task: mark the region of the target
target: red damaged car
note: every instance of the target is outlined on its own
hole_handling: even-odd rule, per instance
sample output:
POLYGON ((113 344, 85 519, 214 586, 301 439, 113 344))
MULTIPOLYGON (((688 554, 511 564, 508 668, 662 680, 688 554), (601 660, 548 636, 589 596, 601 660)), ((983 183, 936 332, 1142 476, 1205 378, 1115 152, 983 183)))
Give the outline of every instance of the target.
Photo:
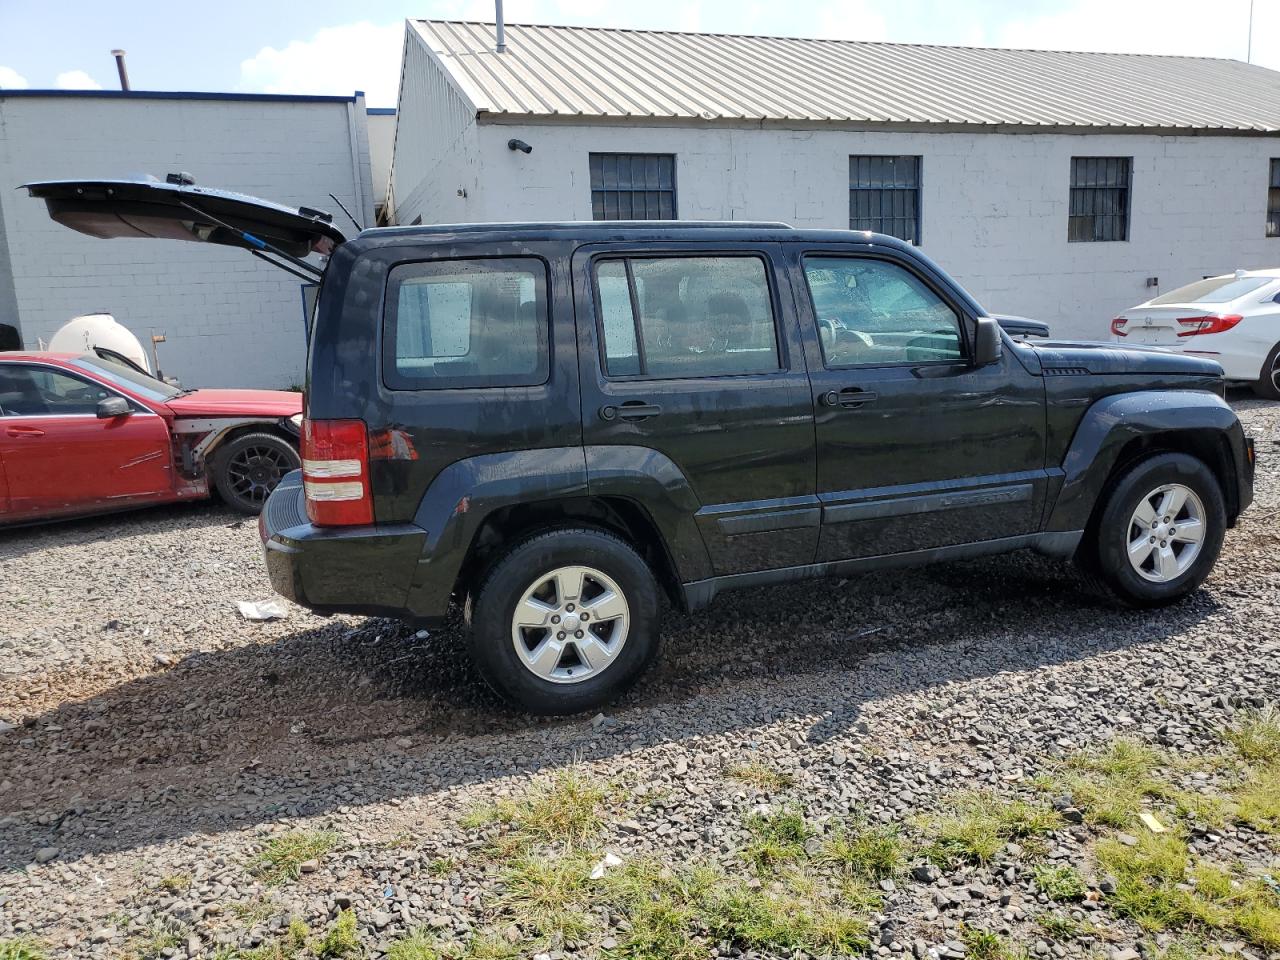
POLYGON ((119 354, 101 347, 83 355, 37 352, 0 353, 0 525, 116 511, 140 506, 209 497, 212 486, 233 509, 256 514, 281 478, 301 465, 297 449, 303 397, 294 392, 240 389, 185 390, 154 377, 119 354))

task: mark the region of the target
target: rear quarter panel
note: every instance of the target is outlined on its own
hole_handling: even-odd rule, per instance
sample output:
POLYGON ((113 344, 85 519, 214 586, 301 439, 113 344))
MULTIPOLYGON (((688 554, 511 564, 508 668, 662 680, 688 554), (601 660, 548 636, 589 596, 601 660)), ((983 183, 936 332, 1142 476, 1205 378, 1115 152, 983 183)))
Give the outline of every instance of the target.
POLYGON ((322 289, 308 367, 307 416, 314 419, 363 419, 371 434, 385 430, 397 431, 413 454, 371 461, 375 516, 380 524, 412 521, 433 481, 451 465, 470 458, 515 451, 581 446, 576 345, 568 260, 572 244, 566 241, 508 242, 449 240, 407 243, 392 237, 346 244, 337 251, 330 265, 334 280, 322 289), (397 264, 436 260, 532 256, 546 264, 550 341, 550 367, 547 382, 536 386, 433 389, 390 389, 380 369, 386 287, 390 270, 397 264))

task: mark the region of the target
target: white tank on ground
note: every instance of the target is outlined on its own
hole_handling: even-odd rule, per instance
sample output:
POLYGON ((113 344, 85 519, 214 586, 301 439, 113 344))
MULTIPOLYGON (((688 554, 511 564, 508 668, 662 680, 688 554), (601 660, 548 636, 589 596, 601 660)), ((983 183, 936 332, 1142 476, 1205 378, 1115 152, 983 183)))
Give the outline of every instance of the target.
POLYGON ((126 328, 117 322, 110 313, 94 313, 73 318, 56 332, 48 343, 48 349, 53 352, 80 354, 90 352, 97 346, 109 349, 127 358, 145 370, 153 373, 150 361, 140 341, 126 328))

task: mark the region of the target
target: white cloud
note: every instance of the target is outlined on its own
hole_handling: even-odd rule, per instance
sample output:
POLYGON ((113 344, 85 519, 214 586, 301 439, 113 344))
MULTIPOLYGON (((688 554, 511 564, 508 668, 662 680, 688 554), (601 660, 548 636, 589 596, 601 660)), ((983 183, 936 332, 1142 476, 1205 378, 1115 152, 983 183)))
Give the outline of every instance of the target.
POLYGON ((28 81, 15 70, 6 66, 0 66, 0 88, 17 89, 24 89, 29 86, 28 81))
POLYGON ((239 89, 249 92, 336 95, 350 95, 356 90, 364 90, 371 106, 392 106, 396 105, 404 27, 402 22, 381 26, 366 21, 321 29, 308 40, 294 40, 282 49, 264 47, 253 57, 241 63, 239 89))
POLYGON ((103 88, 88 73, 82 70, 72 70, 59 73, 55 79, 55 85, 58 89, 73 90, 98 90, 103 88))

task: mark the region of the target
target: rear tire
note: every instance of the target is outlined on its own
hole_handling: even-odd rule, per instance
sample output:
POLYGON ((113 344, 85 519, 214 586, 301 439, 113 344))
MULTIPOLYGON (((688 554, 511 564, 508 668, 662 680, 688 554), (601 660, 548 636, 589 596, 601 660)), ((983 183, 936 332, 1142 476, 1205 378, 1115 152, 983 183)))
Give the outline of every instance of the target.
POLYGON ((1082 551, 1081 562, 1088 576, 1119 602, 1132 607, 1153 607, 1171 604, 1195 591, 1209 574, 1220 552, 1226 527, 1224 498, 1216 477, 1202 461, 1186 454, 1168 453, 1154 455, 1129 468, 1109 491, 1082 551))
POLYGON ((577 528, 548 531, 517 543, 489 569, 471 603, 471 642, 473 657, 484 679, 502 698, 534 714, 572 714, 602 706, 628 690, 654 657, 658 648, 659 614, 658 588, 651 570, 635 550, 614 535, 593 529, 577 528))
POLYGON ((1277 344, 1270 352, 1263 364, 1259 379, 1251 384, 1251 388, 1256 395, 1263 398, 1273 400, 1280 400, 1280 344, 1277 344))
POLYGON ((278 435, 265 432, 253 432, 235 437, 216 450, 213 460, 212 469, 214 483, 220 497, 235 510, 250 515, 258 514, 270 493, 284 476, 301 465, 300 457, 294 445, 278 435))

